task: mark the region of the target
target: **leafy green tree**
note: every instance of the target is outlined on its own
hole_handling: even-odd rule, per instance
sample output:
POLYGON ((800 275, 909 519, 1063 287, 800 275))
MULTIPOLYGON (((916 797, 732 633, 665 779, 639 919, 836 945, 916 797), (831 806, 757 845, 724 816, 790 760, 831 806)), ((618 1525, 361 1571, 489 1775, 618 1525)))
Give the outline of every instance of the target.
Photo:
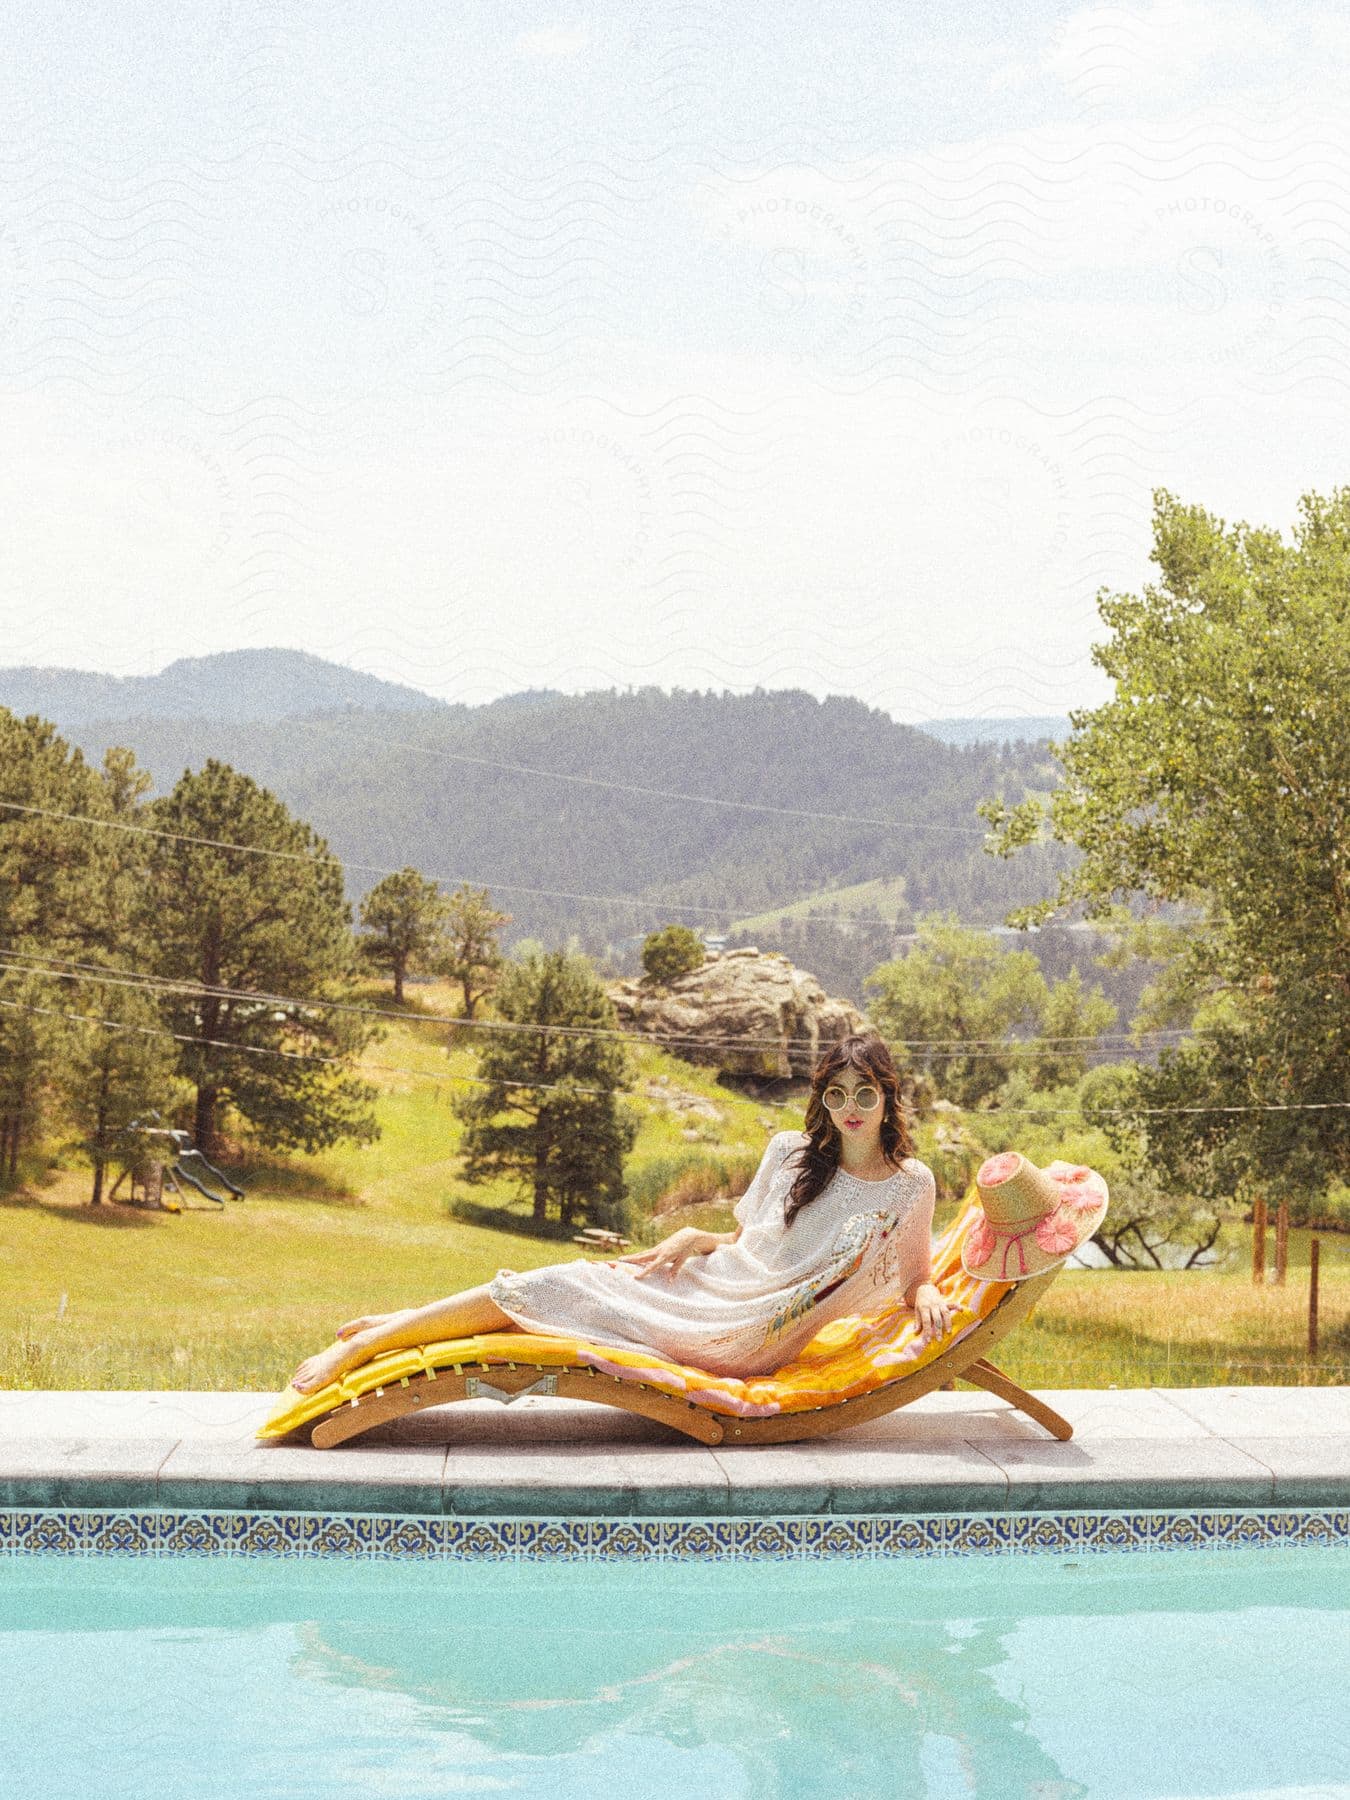
POLYGON ((1038 1045, 1022 1058, 1035 1086, 1044 1090, 1075 1082, 1086 1071, 1092 1042, 1117 1022, 1118 1009, 1099 989, 1085 990, 1079 969, 1073 967, 1067 975, 1046 988, 1038 1019, 1038 1045))
POLYGON ((1087 1043, 1020 1047, 1014 1033, 1041 1034, 1048 1019, 1072 1034, 1100 1032, 1115 1020, 1115 1007, 1095 990, 1085 995, 1076 971, 1049 989, 1032 951, 1004 949, 988 932, 961 925, 952 913, 919 917, 916 943, 906 955, 878 966, 863 982, 877 997, 868 1004, 869 1015, 886 1036, 914 1043, 902 1053, 903 1062, 930 1075, 941 1094, 963 1106, 976 1106, 994 1097, 1014 1069, 1028 1065, 1047 1081, 1069 1079, 1084 1065, 1087 1043))
POLYGON ((181 1046, 178 1070, 195 1088, 194 1136, 205 1156, 213 1155, 221 1107, 231 1105, 269 1145, 315 1151, 344 1139, 368 1143, 379 1134, 373 1111, 374 1087, 355 1076, 350 1065, 381 1030, 358 1014, 318 1004, 349 996, 358 965, 340 865, 311 827, 293 818, 273 794, 214 758, 198 772, 185 771, 172 792, 145 808, 146 823, 175 838, 156 838, 146 866, 139 930, 154 947, 157 970, 200 991, 165 994, 159 1005, 170 1027, 192 1039, 181 1046))
POLYGON ((1139 1145, 1154 1179, 1174 1192, 1190 1196, 1194 1205, 1220 1209, 1230 1196, 1248 1205, 1258 1193, 1288 1201, 1294 1223, 1316 1222, 1323 1213, 1327 1167, 1317 1133, 1309 1130, 1299 1110, 1226 1113, 1224 1105, 1244 1106, 1242 1096, 1260 1087, 1266 1051, 1234 1016, 1238 1003, 1232 995, 1217 995, 1196 1009, 1197 1036, 1161 1052, 1156 1065, 1124 1064, 1128 1077, 1116 1098, 1119 1115, 1112 1130, 1139 1145))
POLYGON ((701 938, 689 927, 677 923, 668 925, 648 935, 643 944, 641 958, 646 977, 657 984, 666 984, 702 966, 705 960, 705 949, 701 938))
POLYGON ((1100 1066, 1088 1072, 1078 1086, 1078 1103, 1084 1123, 1099 1130, 1110 1150, 1097 1164, 1108 1177, 1112 1204, 1097 1237, 1110 1261, 1117 1267, 1166 1266, 1161 1252, 1172 1252, 1171 1265, 1191 1268, 1208 1255, 1233 1210, 1227 1199, 1232 1187, 1214 1180, 1205 1145, 1194 1136, 1175 1140, 1172 1156, 1160 1156, 1155 1122, 1139 1110, 1145 1104, 1141 1081, 1151 1073, 1144 1065, 1127 1062, 1100 1066), (1186 1260, 1178 1266, 1175 1254, 1185 1249, 1186 1260))
POLYGON ((409 866, 385 877, 365 896, 360 909, 360 921, 367 929, 367 935, 360 939, 361 952, 369 962, 392 973, 394 1004, 401 1005, 404 999, 404 979, 416 963, 436 950, 448 916, 447 903, 436 882, 421 875, 417 870, 409 866))
POLYGON ((489 904, 489 890, 461 883, 448 898, 437 949, 432 965, 436 972, 460 983, 463 999, 463 1017, 472 1020, 479 1002, 492 992, 504 963, 497 933, 513 919, 511 914, 498 911, 489 904))
POLYGON ((1175 957, 1151 1004, 1206 1034, 1139 1077, 1139 1103, 1250 1109, 1153 1118, 1148 1128, 1158 1154, 1175 1170, 1199 1155, 1212 1181, 1281 1183, 1312 1191, 1350 1169, 1345 1077, 1350 1049, 1350 488, 1304 496, 1291 545, 1270 529, 1225 523, 1156 489, 1153 558, 1163 578, 1140 594, 1100 595, 1099 610, 1112 635, 1092 656, 1116 687, 1111 701, 1071 714, 1072 736, 1056 749, 1065 777, 1048 801, 985 801, 979 809, 993 828, 989 849, 1008 857, 1045 833, 1082 853, 1060 877, 1058 894, 1007 915, 1014 924, 1082 904, 1088 918, 1115 920, 1128 945, 1160 942, 1158 918, 1128 922, 1127 905, 1173 911, 1163 925, 1175 957))
POLYGON ((624 1194, 623 1161, 636 1139, 637 1121, 615 1096, 632 1078, 632 1065, 619 1039, 569 1033, 564 1027, 618 1030, 617 1013, 587 958, 566 950, 537 952, 506 965, 495 999, 500 1017, 525 1029, 494 1032, 480 1055, 479 1076, 484 1085, 468 1089, 452 1103, 465 1125, 462 1141, 464 1179, 472 1184, 509 1176, 531 1195, 534 1223, 542 1226, 554 1210, 565 1225, 581 1219, 611 1228, 621 1222, 624 1194))

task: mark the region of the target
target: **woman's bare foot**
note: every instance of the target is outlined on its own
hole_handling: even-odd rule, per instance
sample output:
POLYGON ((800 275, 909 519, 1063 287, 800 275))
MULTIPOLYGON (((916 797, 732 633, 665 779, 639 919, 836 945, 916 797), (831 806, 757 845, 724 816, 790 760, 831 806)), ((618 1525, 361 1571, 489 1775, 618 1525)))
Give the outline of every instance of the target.
POLYGON ((338 1379, 349 1370, 368 1360, 371 1353, 369 1343, 359 1335, 334 1345, 302 1361, 291 1378, 290 1385, 301 1392, 312 1392, 338 1379))
POLYGON ((336 1335, 338 1339, 344 1339, 364 1331, 382 1326, 399 1314, 391 1312, 364 1316, 345 1322, 338 1327, 336 1335))

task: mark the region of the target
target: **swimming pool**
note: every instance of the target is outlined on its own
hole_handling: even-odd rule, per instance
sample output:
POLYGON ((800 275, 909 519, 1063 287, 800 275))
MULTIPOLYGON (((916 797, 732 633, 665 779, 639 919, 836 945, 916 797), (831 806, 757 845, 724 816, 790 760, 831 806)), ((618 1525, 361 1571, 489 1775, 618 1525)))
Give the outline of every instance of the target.
POLYGON ((588 1555, 580 1539, 559 1555, 299 1554, 223 1554, 20 1553, 0 1556, 0 1794, 22 1800, 79 1794, 88 1800, 513 1794, 583 1800, 618 1790, 626 1799, 979 1795, 984 1800, 1214 1796, 1299 1800, 1350 1795, 1345 1669, 1350 1668, 1350 1544, 1285 1513, 1284 1541, 1191 1541, 1193 1548, 1027 1550, 990 1555, 834 1553, 821 1543, 784 1555, 588 1555))

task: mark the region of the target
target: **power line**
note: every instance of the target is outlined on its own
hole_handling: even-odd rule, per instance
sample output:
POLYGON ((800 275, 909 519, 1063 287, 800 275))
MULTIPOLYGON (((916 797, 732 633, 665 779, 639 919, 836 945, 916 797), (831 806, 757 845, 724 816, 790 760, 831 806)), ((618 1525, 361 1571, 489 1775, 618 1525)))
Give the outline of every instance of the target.
MULTIPOLYGON (((243 1053, 278 1056, 302 1062, 332 1064, 350 1070, 349 1059, 313 1053, 290 1051, 278 1047, 253 1045, 176 1032, 88 1015, 1 999, 0 1007, 98 1025, 112 1031, 125 1031, 187 1043, 205 1045, 243 1053)), ((561 1091, 604 1096, 609 1090, 578 1087, 569 1083, 546 1083, 505 1080, 494 1082, 481 1077, 413 1070, 391 1065, 367 1064, 366 1068, 442 1083, 463 1082, 486 1086, 526 1087, 534 1091, 561 1091)))
MULTIPOLYGON (((537 776, 543 778, 647 796, 681 800, 706 805, 821 821, 868 825, 889 829, 941 831, 953 834, 983 837, 988 834, 978 828, 842 814, 817 810, 797 809, 659 788, 582 775, 397 740, 344 728, 343 735, 389 748, 399 749, 431 757, 537 776)), ((287 723, 321 731, 325 728, 318 720, 295 718, 287 723)))
POLYGON ((1285 1103, 1258 1103, 1231 1105, 1121 1108, 1026 1107, 968 1108, 962 1110, 977 1119, 1005 1116, 1025 1116, 1068 1115, 1081 1117, 1085 1123, 1098 1116, 1137 1116, 1143 1114, 1235 1113, 1350 1109, 1350 1101, 1337 1102, 1285 1103))
MULTIPOLYGON (((523 894, 538 898, 559 898, 599 905, 625 906, 665 916, 674 913, 691 913, 720 919, 730 915, 752 917, 774 911, 786 916, 793 902, 781 907, 712 906, 645 900, 623 895, 581 893, 498 881, 486 882, 463 876, 430 875, 426 878, 448 888, 455 885, 483 886, 494 892, 523 894)), ((132 824, 123 820, 103 819, 0 799, 0 809, 34 816, 116 830, 176 842, 305 863, 318 860, 315 852, 282 850, 132 824)), ((807 913, 791 915, 797 920, 836 925, 847 922, 886 928, 885 918, 863 914, 807 913)), ((329 852, 326 859, 345 871, 383 875, 400 874, 402 869, 342 859, 329 852)))
MULTIPOLYGON (((85 971, 113 985, 145 985, 172 991, 298 1007, 345 1011, 412 1024, 444 1024, 473 1030, 536 1031, 647 1042, 721 1043, 751 1047, 808 1044, 819 1041, 806 1035, 759 1038, 725 1035, 714 1037, 691 1033, 637 1033, 609 1028, 526 1022, 469 1019, 459 1014, 416 1013, 328 999, 280 995, 262 990, 245 990, 169 977, 17 949, 3 949, 0 955, 39 965, 30 972, 59 976, 60 968, 85 971)), ((963 1046, 1037 1047, 1044 1045, 1120 1041, 1122 1048, 1138 1043, 1138 1036, 1125 1032, 1047 1035, 1024 1039, 984 1038, 884 1039, 891 1048, 963 1046)), ((1148 1030, 1143 1036, 1194 1035, 1179 1027, 1148 1030)), ((27 972, 21 962, 7 964, 14 972, 27 972)))
MULTIPOLYGON (((125 1031, 252 1054, 281 1056, 293 1060, 351 1067, 348 1059, 245 1044, 170 1031, 14 1001, 0 1000, 0 1008, 57 1017, 100 1026, 113 1031, 125 1031)), ((1141 1113, 1158 1114, 1231 1113, 1350 1109, 1350 1101, 1311 1103, 1278 1103, 1150 1108, 1090 1108, 1092 1116, 1135 1116, 1141 1113)), ((602 1096, 617 1091, 577 1087, 569 1083, 547 1083, 506 1080, 495 1082, 473 1076, 438 1073, 372 1063, 367 1068, 441 1083, 464 1082, 487 1086, 526 1087, 534 1091, 561 1091, 602 1096)), ((1060 1115, 1084 1117, 1082 1108, 1000 1108, 960 1110, 980 1120, 1005 1116, 1031 1116, 1060 1115)))
MULTIPOLYGON (((146 988, 152 991, 246 1001, 260 1005, 288 1006, 302 1010, 333 1010, 409 1024, 443 1024, 473 1031, 534 1032, 631 1042, 658 1047, 679 1043, 697 1047, 760 1048, 820 1044, 808 1036, 757 1038, 745 1036, 634 1032, 611 1028, 518 1021, 468 1019, 461 1015, 413 1013, 324 998, 313 999, 195 982, 51 956, 39 960, 38 952, 0 949, 0 958, 21 958, 25 961, 0 961, 0 968, 68 980, 87 979, 102 985, 146 988)), ((1047 1046, 1085 1044, 1105 1049, 1154 1048, 1130 1033, 1100 1033, 1009 1039, 882 1039, 890 1049, 923 1049, 929 1057, 999 1057, 1011 1051, 1040 1052, 1047 1046)), ((1144 1036, 1190 1036, 1181 1028, 1161 1028, 1144 1036)))

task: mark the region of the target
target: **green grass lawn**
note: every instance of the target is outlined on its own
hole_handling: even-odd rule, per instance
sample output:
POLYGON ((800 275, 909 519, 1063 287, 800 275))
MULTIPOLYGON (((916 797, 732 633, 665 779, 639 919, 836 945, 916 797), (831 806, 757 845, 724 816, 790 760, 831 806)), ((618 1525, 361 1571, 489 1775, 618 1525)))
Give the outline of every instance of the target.
MULTIPOLYGON (((115 1204, 89 1207, 91 1174, 80 1166, 53 1169, 0 1199, 0 1386, 11 1388, 281 1390, 300 1358, 331 1341, 338 1323, 359 1313, 416 1305, 489 1279, 501 1267, 523 1269, 581 1254, 572 1244, 465 1223, 449 1210, 457 1199, 516 1212, 524 1224, 528 1206, 509 1185, 468 1185, 458 1176, 459 1123, 449 1106, 460 1085, 414 1078, 474 1073, 474 1055, 452 1047, 453 1027, 388 1020, 388 1035, 366 1051, 363 1072, 379 1087, 380 1140, 253 1166, 229 1164, 248 1196, 219 1210, 188 1190, 188 1210, 176 1215, 115 1204)), ((634 1105, 644 1118, 630 1166, 695 1148, 723 1147, 757 1160, 770 1133, 801 1118, 720 1088, 708 1072, 643 1047, 634 1105), (664 1074, 670 1086, 705 1096, 722 1110, 722 1120, 697 1122, 705 1142, 694 1147, 681 1134, 686 1120, 642 1090, 664 1074)), ((454 1012, 453 989, 421 986, 415 1004, 430 1012, 454 1012)), ((388 1005, 373 989, 368 1000, 388 1005)))
MULTIPOLYGON (((179 1216, 116 1205, 88 1207, 89 1171, 55 1168, 0 1199, 0 1387, 32 1389, 175 1389, 280 1391, 300 1358, 329 1342, 341 1320, 361 1313, 418 1304, 490 1278, 499 1267, 527 1268, 579 1254, 572 1244, 467 1223, 450 1212, 456 1199, 525 1212, 510 1188, 471 1187, 458 1176, 458 1123, 449 1108, 452 1085, 386 1072, 376 1064, 441 1075, 472 1073, 473 1056, 447 1046, 449 1028, 390 1021, 389 1035, 366 1053, 367 1072, 380 1088, 381 1141, 239 1170, 249 1197, 218 1210, 201 1200, 179 1216)), ((1350 1371, 1350 1237, 1322 1233, 1322 1354, 1315 1368, 1306 1359, 1307 1233, 1294 1231, 1287 1287, 1256 1290, 1245 1272, 1064 1272, 1029 1321, 1000 1347, 999 1364, 1032 1387, 1344 1382, 1350 1371)), ((800 1109, 767 1107, 718 1086, 710 1073, 645 1047, 634 1054, 640 1073, 632 1103, 644 1117, 630 1169, 696 1149, 756 1160, 772 1131, 801 1123, 800 1109), (670 1086, 712 1100, 723 1116, 698 1123, 698 1144, 683 1137, 690 1121, 646 1091, 663 1074, 670 1086)), ((450 989, 420 989, 417 1001, 431 1011, 454 1011, 450 989)), ((699 1222, 724 1227, 728 1210, 695 1208, 699 1222)), ((1227 1241, 1241 1255, 1247 1235, 1233 1227, 1227 1241)))
MULTIPOLYGON (((1283 1288, 1252 1286, 1249 1263, 1233 1271, 1063 1271, 1026 1324, 999 1345, 993 1360, 1024 1385, 1032 1387, 1339 1385, 1350 1380, 1350 1251, 1345 1234, 1319 1234, 1321 1244, 1319 1356, 1314 1364, 1307 1356, 1308 1233, 1290 1230, 1290 1268, 1283 1288)), ((1249 1249, 1250 1233, 1234 1227, 1228 1240, 1239 1254, 1249 1249)))

